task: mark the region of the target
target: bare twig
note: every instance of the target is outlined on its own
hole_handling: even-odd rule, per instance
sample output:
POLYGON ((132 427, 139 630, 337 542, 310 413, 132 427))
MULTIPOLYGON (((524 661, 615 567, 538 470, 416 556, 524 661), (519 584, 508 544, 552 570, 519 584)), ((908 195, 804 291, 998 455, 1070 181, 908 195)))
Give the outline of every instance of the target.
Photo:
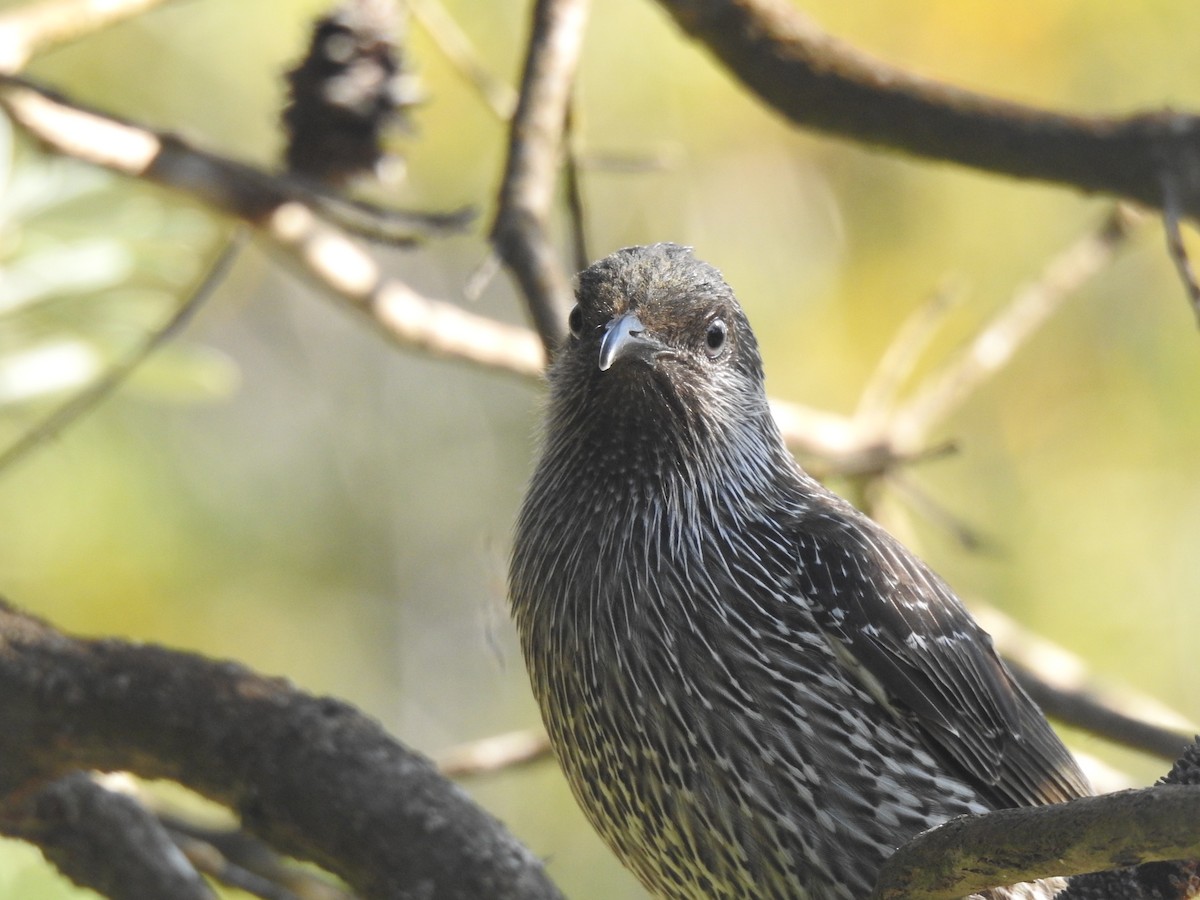
POLYGON ((314 193, 304 199, 332 224, 368 241, 384 243, 394 246, 411 246, 429 237, 463 232, 476 218, 476 210, 470 206, 444 213, 431 213, 384 209, 343 197, 314 193))
POLYGON ((999 610, 987 604, 972 602, 972 612, 986 631, 992 635, 996 648, 1020 676, 1023 684, 1048 713, 1062 721, 1104 738, 1162 758, 1173 759, 1198 729, 1195 724, 1154 698, 1128 687, 1106 682, 1095 677, 1086 661, 1051 640, 1030 631, 999 610))
POLYGON ((539 341, 527 330, 464 311, 451 303, 425 298, 399 280, 383 277, 374 258, 355 242, 326 223, 301 203, 290 203, 279 207, 263 227, 288 258, 342 299, 348 300, 387 336, 406 346, 526 377, 538 377, 543 369, 545 356, 539 341))
POLYGON ((168 0, 40 0, 0 14, 0 74, 14 74, 22 70, 33 56, 51 47, 89 35, 106 27, 164 4, 168 0))
POLYGON ((1055 805, 992 812, 982 816, 958 818, 928 831, 901 847, 883 866, 872 897, 881 900, 956 900, 979 890, 1037 879, 1115 869, 1149 861, 1167 861, 1200 857, 1200 786, 1172 784, 1079 799, 1055 805))
POLYGON ((28 132, 58 151, 113 170, 176 188, 222 212, 260 229, 287 258, 327 290, 362 311, 394 341, 410 347, 531 378, 540 374, 545 360, 541 345, 527 330, 466 312, 447 302, 422 297, 402 282, 383 276, 376 261, 366 249, 320 217, 306 202, 294 183, 191 146, 179 138, 120 121, 58 99, 22 80, 0 78, 0 102, 28 132))
POLYGON ((1180 208, 1190 217, 1200 216, 1200 179, 1190 176, 1200 169, 1200 117, 1168 111, 1155 111, 1123 117, 1087 117, 1047 111, 967 91, 890 66, 829 35, 786 0, 659 0, 684 30, 703 43, 745 86, 794 123, 865 143, 1017 177, 1041 180, 1130 199, 1157 208, 1163 203, 1161 174, 1167 168, 1182 174, 1180 208))
POLYGON ((211 844, 183 833, 169 831, 172 841, 197 871, 222 884, 263 900, 302 900, 298 896, 275 882, 242 868, 231 861, 211 844))
POLYGON ((498 210, 491 232, 492 243, 524 292, 531 318, 548 354, 554 352, 564 335, 565 314, 571 299, 570 286, 550 240, 548 226, 562 153, 563 134, 589 0, 536 0, 518 104, 511 125, 508 155, 499 194, 498 210))
POLYGON ((511 732, 486 738, 453 748, 443 754, 438 763, 440 772, 449 777, 463 777, 495 772, 544 760, 550 757, 551 750, 548 738, 542 729, 511 732))
POLYGON ((266 844, 242 830, 203 828, 173 816, 164 816, 160 812, 159 817, 173 840, 201 872, 225 884, 238 887, 266 900, 355 900, 354 896, 336 885, 321 873, 286 862, 266 844))
POLYGON ((1164 760, 1174 760, 1190 741, 1189 734, 1156 725, 1118 709, 1111 698, 1101 698, 1088 691, 1055 686, 1009 660, 1008 664, 1020 683, 1047 715, 1063 723, 1139 751, 1152 754, 1164 760))
POLYGON ((1163 222, 1168 251, 1184 287, 1194 314, 1200 324, 1200 283, 1191 264, 1181 230, 1180 190, 1178 186, 1178 179, 1168 169, 1163 175, 1163 222))
POLYGON ((893 447, 903 452, 921 446, 934 427, 960 406, 967 397, 1008 362, 1020 346, 1084 283, 1110 264, 1116 252, 1126 243, 1134 218, 1128 209, 1117 206, 1096 231, 1085 235, 1052 260, 1037 280, 1020 291, 977 335, 965 350, 921 385, 914 396, 892 419, 887 431, 893 447))
POLYGON ((963 285, 951 280, 938 287, 930 298, 907 318, 878 362, 870 379, 862 390, 854 417, 866 431, 880 428, 896 405, 902 387, 928 349, 951 308, 959 302, 963 293, 963 285))
POLYGON ((838 471, 870 470, 870 465, 865 461, 875 459, 878 454, 891 454, 886 445, 877 435, 866 435, 858 424, 849 417, 772 397, 770 404, 772 414, 786 442, 796 452, 825 459, 834 463, 838 471))
POLYGON ((407 0, 412 16, 424 29, 443 54, 478 92, 498 118, 508 121, 517 105, 517 93, 513 88, 492 74, 482 63, 470 40, 439 0, 407 0))
POLYGON ((111 367, 97 380, 72 396, 28 430, 8 447, 0 451, 0 470, 12 465, 30 451, 99 405, 117 390, 149 356, 184 329, 195 313, 224 279, 243 244, 240 234, 235 235, 224 247, 196 287, 192 289, 183 303, 175 309, 169 318, 121 361, 111 367))
MULTIPOLYGON (((31 134, 60 152, 127 174, 163 183, 257 227, 286 252, 287 258, 327 289, 363 310, 397 343, 531 378, 539 377, 546 354, 528 331, 469 313, 451 304, 422 297, 403 284, 381 276, 376 262, 364 248, 321 219, 326 207, 311 210, 306 201, 312 199, 293 183, 192 146, 178 138, 108 117, 50 96, 48 92, 18 79, 0 79, 0 101, 31 134)), ((795 404, 773 401, 772 407, 786 440, 797 452, 834 461, 839 471, 877 471, 905 457, 884 430, 867 429, 861 421, 795 404)))
POLYGON ((982 328, 964 350, 917 385, 910 399, 897 408, 895 397, 918 356, 927 345, 945 302, 937 297, 906 323, 874 374, 853 417, 846 417, 772 401, 772 410, 790 446, 799 452, 816 456, 839 474, 879 474, 914 459, 925 459, 928 437, 962 402, 994 375, 1085 282, 1112 262, 1118 250, 1125 245, 1139 216, 1126 207, 1116 207, 1097 229, 1076 240, 1050 262, 1037 280, 1018 291, 1009 303, 982 328))
POLYGON ((576 271, 584 269, 591 261, 587 238, 587 226, 581 178, 581 164, 580 141, 576 125, 577 111, 573 104, 568 105, 564 145, 565 151, 563 164, 566 200, 573 265, 576 271))

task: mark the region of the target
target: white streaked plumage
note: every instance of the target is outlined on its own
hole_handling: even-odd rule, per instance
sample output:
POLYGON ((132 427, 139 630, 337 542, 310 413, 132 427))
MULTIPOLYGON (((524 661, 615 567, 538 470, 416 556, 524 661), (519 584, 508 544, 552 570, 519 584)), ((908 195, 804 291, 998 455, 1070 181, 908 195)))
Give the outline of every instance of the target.
POLYGON ((1040 713, 999 662, 988 639, 943 582, 889 535, 803 473, 788 454, 767 408, 758 349, 743 313, 718 273, 673 244, 621 251, 580 274, 578 331, 552 367, 545 444, 518 522, 510 578, 511 601, 532 683, 558 758, 587 816, 625 862, 654 893, 670 898, 862 898, 883 859, 914 834, 950 817, 1000 807, 1055 801, 1088 792, 1085 780, 1040 713))

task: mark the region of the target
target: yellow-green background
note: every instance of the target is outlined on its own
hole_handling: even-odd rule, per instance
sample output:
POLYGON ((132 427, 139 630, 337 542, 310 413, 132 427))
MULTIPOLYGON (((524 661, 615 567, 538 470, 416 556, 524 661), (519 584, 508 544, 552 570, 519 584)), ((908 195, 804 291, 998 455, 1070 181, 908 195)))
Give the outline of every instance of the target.
MULTIPOLYGON (((537 722, 502 597, 509 531, 532 458, 539 392, 522 382, 397 350, 252 247, 179 343, 100 410, 0 478, 0 594, 70 631, 127 636, 230 658, 354 702, 424 752, 537 722)), ((938 359, 1107 209, 1105 200, 875 153, 790 129, 731 82, 649 0, 596 0, 579 83, 581 138, 588 154, 663 159, 665 168, 640 173, 586 172, 584 182, 591 252, 666 239, 691 244, 733 282, 759 332, 773 393, 845 413, 900 324, 949 275, 969 290, 933 354, 938 359)), ((918 517, 912 533, 922 553, 968 598, 984 598, 1090 660, 1097 673, 1134 684, 1200 720, 1196 639, 1200 626, 1200 335, 1152 222, 1111 269, 1094 281, 940 432, 962 451, 910 473, 925 492, 988 539, 988 553, 971 555, 918 517)), ((1200 6, 1188 0, 899 0, 855 3, 815 0, 804 7, 829 29, 864 48, 928 75, 1029 102, 1087 112, 1200 108, 1200 6)), ((191 0, 39 58, 30 73, 77 98, 266 166, 278 156, 282 70, 299 56, 318 2, 191 0)), ((5 264, 31 243, 99 235, 128 242, 138 291, 109 290, 0 318, 0 350, 6 353, 62 328, 113 349, 168 311, 167 292, 195 278, 223 225, 171 194, 114 182, 39 223, 3 223, 5 264)), ((486 252, 484 233, 503 157, 505 131, 415 25, 408 46, 429 96, 402 148, 410 164, 406 183, 376 198, 423 209, 475 204, 483 213, 472 234, 386 257, 391 270, 423 293, 453 299, 486 252)), ((571 898, 640 897, 640 890, 590 834, 552 764, 471 782, 468 788, 538 852, 571 898)), ((511 83, 517 74, 529 3, 446 0, 491 70, 511 83)), ((0 898, 77 897, 26 847, 0 844, 0 898)), ((521 322, 520 308, 502 274, 473 309, 521 322)), ((44 407, 25 404, 0 409, 6 440, 44 407)), ((1144 783, 1167 765, 1109 753, 1144 783)), ((1104 756, 1104 744, 1074 735, 1074 746, 1104 756)))

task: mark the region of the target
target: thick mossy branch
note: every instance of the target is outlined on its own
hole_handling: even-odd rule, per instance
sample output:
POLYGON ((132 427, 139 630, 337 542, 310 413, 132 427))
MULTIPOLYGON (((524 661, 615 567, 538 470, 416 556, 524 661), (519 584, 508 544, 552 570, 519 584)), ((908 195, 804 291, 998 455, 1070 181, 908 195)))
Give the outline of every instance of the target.
POLYGON ((982 816, 958 818, 918 836, 900 849, 883 865, 873 897, 877 900, 955 900, 979 890, 1038 878, 1115 870, 1144 863, 1200 858, 1200 784, 1162 784, 1152 787, 1075 800, 1057 805, 996 811, 982 816))
POLYGON ((424 758, 396 742, 375 722, 340 701, 307 695, 282 680, 262 677, 241 666, 153 646, 69 637, 30 617, 3 606, 0 619, 0 829, 28 840, 31 836, 14 825, 12 810, 23 809, 29 795, 75 769, 128 770, 144 777, 172 779, 237 811, 247 828, 284 853, 316 862, 338 875, 365 897, 510 898, 559 898, 535 857, 424 758))

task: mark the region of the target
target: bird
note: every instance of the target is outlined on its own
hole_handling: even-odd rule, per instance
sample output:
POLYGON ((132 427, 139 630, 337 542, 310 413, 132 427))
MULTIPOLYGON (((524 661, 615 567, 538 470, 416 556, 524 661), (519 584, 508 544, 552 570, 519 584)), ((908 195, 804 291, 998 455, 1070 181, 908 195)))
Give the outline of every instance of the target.
MULTIPOLYGON (((619 250, 580 272, 567 336, 549 368, 541 449, 516 522, 509 571, 509 602, 530 680, 555 755, 583 812, 602 838, 652 895, 673 900, 787 898, 791 900, 859 900, 869 895, 883 861, 914 835, 956 816, 1067 800, 1092 793, 1085 775, 949 585, 879 525, 808 475, 791 455, 768 407, 761 353, 744 311, 720 272, 680 245, 661 243, 619 250)), ((980 897, 1052 897, 1058 884, 1037 881, 980 897)))

